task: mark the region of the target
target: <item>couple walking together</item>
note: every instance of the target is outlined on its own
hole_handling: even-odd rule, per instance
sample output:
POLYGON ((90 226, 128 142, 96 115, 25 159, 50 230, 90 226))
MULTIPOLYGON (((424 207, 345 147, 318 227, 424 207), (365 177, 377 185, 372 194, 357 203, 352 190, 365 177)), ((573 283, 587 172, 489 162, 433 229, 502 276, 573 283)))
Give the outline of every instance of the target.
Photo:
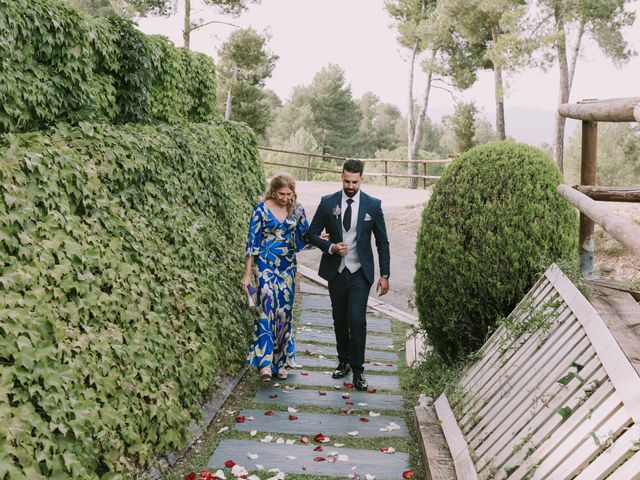
POLYGON ((370 196, 360 190, 363 178, 364 163, 356 159, 349 159, 343 164, 342 190, 322 198, 310 226, 305 216, 304 209, 296 202, 295 181, 289 174, 279 174, 273 177, 265 200, 254 208, 250 222, 242 284, 245 289, 250 288, 252 271, 256 274, 258 304, 260 308, 260 316, 256 324, 247 362, 259 368, 262 379, 268 381, 272 374, 280 378, 287 378, 287 369, 296 367, 292 320, 295 285, 296 261, 295 254, 310 243, 323 251, 318 274, 328 281, 338 359, 338 364, 332 376, 336 379, 346 377, 352 370, 354 388, 367 391, 368 387, 364 374, 367 299, 374 280, 374 262, 370 234, 375 236, 381 274, 376 289, 380 295, 387 294, 389 287, 390 261, 389 244, 380 200, 370 196))

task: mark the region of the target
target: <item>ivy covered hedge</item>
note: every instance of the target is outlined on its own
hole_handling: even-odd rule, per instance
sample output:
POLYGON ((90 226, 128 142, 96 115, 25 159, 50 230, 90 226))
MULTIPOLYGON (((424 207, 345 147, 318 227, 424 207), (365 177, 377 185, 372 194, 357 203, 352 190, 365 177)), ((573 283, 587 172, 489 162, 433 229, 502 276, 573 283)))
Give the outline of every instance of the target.
POLYGON ((453 361, 479 347, 496 321, 510 312, 540 274, 551 262, 573 258, 577 249, 577 216, 573 208, 556 194, 555 189, 561 181, 561 174, 549 156, 535 148, 510 142, 500 142, 474 148, 455 160, 435 186, 432 197, 423 213, 416 249, 415 299, 421 322, 435 351, 447 361, 453 361))
POLYGON ((76 124, 82 121, 118 123, 133 122, 137 123, 189 121, 203 122, 216 117, 216 87, 213 61, 205 55, 177 48, 165 37, 143 35, 130 21, 115 17, 107 19, 89 17, 65 3, 52 0, 13 0, 0 2, 0 132, 22 132, 40 130, 64 122, 76 124))
POLYGON ((241 363, 250 338, 251 319, 246 310, 238 281, 242 273, 241 245, 245 242, 246 224, 253 202, 263 187, 263 175, 252 132, 240 124, 223 123, 120 127, 83 123, 76 127, 61 126, 47 133, 7 134, 0 136, 0 315, 1 350, 0 355, 0 479, 28 478, 122 478, 132 464, 147 464, 153 455, 183 446, 190 418, 199 418, 199 402, 213 377, 241 363))

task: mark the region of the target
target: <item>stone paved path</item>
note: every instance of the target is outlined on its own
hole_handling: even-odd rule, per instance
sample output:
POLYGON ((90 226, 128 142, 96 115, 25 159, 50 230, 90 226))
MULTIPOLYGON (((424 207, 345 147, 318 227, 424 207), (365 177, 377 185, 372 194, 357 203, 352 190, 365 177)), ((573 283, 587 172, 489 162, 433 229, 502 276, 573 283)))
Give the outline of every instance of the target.
POLYGON ((260 387, 253 400, 254 408, 244 410, 239 414, 244 421, 236 422, 234 429, 247 435, 246 439, 226 439, 221 442, 208 463, 210 469, 225 469, 225 462, 231 459, 262 478, 278 476, 276 469, 287 474, 316 475, 332 478, 349 478, 402 479, 405 471, 409 470, 409 455, 401 451, 383 452, 394 439, 407 439, 408 431, 403 416, 403 402, 397 375, 398 356, 391 335, 391 323, 388 319, 369 315, 368 329, 371 333, 368 340, 366 373, 371 392, 359 392, 350 387, 351 377, 339 380, 331 379, 331 373, 336 364, 335 342, 332 329, 329 298, 326 289, 302 280, 300 287, 302 312, 300 324, 296 330, 297 361, 302 367, 292 372, 287 380, 275 380, 260 387))

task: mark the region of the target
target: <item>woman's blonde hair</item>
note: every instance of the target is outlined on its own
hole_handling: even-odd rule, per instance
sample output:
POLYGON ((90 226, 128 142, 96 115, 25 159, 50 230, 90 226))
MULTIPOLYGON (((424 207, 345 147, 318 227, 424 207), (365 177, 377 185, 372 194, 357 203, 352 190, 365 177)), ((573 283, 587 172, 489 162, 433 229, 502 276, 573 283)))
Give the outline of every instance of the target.
POLYGON ((283 188, 289 188, 293 193, 293 200, 290 207, 292 207, 297 204, 297 196, 295 188, 296 183, 294 177, 290 174, 286 172, 277 172, 271 179, 267 193, 265 195, 265 199, 274 199, 277 191, 283 188))

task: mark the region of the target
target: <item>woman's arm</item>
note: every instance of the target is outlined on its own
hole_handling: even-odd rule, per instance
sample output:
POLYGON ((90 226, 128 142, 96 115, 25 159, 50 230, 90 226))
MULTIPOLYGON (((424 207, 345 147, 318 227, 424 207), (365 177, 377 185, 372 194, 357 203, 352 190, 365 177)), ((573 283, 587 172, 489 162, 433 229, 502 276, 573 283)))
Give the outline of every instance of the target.
POLYGON ((244 269, 244 273, 241 282, 244 291, 246 291, 248 286, 251 282, 251 277, 253 262, 253 256, 250 255, 245 257, 244 269))

